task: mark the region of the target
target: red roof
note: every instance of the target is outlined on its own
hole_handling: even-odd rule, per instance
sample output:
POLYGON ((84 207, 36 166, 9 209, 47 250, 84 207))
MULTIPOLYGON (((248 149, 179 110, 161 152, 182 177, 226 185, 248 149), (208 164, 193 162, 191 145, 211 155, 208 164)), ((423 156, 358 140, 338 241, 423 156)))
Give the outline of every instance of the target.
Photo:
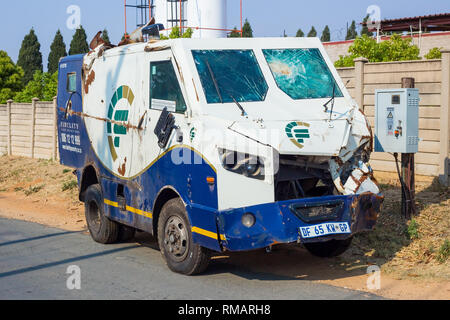
MULTIPOLYGON (((411 29, 415 30, 419 30, 420 25, 422 28, 422 30, 431 31, 450 31, 450 13, 443 13, 439 14, 420 16, 403 18, 382 20, 381 23, 381 31, 410 31, 411 29)), ((363 21, 362 25, 367 25, 363 21)))

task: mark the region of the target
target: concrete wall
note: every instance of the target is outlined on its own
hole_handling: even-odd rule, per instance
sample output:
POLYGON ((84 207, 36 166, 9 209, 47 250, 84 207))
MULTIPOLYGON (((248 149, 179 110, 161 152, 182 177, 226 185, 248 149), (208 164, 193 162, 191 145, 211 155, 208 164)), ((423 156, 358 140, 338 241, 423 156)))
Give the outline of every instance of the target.
MULTIPOLYGON (((448 181, 448 165, 450 137, 449 125, 450 83, 450 51, 444 51, 442 60, 432 60, 397 62, 381 63, 368 63, 366 59, 357 59, 354 68, 341 68, 337 70, 345 82, 350 81, 347 86, 352 96, 358 103, 368 118, 372 126, 374 126, 375 104, 374 97, 375 89, 400 88, 402 77, 414 77, 416 82, 416 88, 420 89, 421 99, 420 103, 419 136, 422 139, 419 144, 419 152, 416 156, 416 174, 439 176, 448 181)), ((392 172, 396 170, 392 155, 385 153, 373 153, 371 162, 375 170, 392 172)))
MULTIPOLYGON (((419 46, 420 50, 420 56, 422 57, 428 53, 432 48, 450 48, 450 32, 444 32, 440 33, 436 33, 424 34, 420 37, 418 35, 414 35, 413 42, 415 45, 419 46)), ((324 43, 325 48, 330 58, 333 62, 337 61, 341 55, 346 56, 348 52, 349 47, 353 44, 353 40, 348 41, 330 42, 324 43)), ((390 37, 383 37, 382 40, 386 40, 390 37)), ((402 38, 410 38, 410 36, 405 36, 402 38)))
POLYGON ((41 102, 37 99, 33 99, 33 103, 14 103, 10 101, 5 105, 0 105, 0 154, 4 154, 46 159, 57 159, 57 137, 56 114, 56 99, 52 102, 41 102))

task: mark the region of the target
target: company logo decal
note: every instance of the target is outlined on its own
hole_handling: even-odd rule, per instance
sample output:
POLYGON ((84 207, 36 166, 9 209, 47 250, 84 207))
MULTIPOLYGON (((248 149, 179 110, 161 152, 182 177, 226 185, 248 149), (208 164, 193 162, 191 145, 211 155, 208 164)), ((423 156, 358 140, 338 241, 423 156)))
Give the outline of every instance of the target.
POLYGON ((302 122, 291 122, 286 126, 285 130, 288 137, 295 145, 301 149, 305 146, 302 144, 306 141, 305 140, 310 138, 309 127, 310 129, 310 124, 302 122))
MULTIPOLYGON (((109 106, 107 118, 116 122, 127 122, 128 120, 130 110, 129 110, 133 103, 135 97, 130 87, 124 85, 118 88, 113 95, 109 106)), ((121 136, 125 136, 127 133, 127 129, 125 126, 115 123, 107 122, 107 133, 110 150, 113 161, 115 161, 118 157, 117 153, 117 149, 121 147, 121 136)))

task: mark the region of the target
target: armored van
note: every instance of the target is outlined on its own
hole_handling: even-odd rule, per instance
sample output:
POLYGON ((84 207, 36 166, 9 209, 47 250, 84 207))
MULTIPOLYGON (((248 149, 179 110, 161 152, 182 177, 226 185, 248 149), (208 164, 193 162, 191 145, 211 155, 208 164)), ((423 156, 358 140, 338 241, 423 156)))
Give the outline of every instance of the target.
POLYGON ((59 64, 58 118, 59 147, 61 163, 74 168, 79 183, 79 199, 85 203, 87 225, 93 240, 104 244, 131 239, 137 229, 153 234, 157 240, 163 257, 172 271, 190 275, 204 271, 213 252, 244 251, 264 248, 283 243, 301 243, 314 255, 325 257, 338 255, 348 249, 354 234, 374 228, 383 198, 373 176, 369 161, 373 141, 371 128, 365 116, 350 95, 319 40, 314 38, 270 38, 234 39, 189 39, 157 40, 114 47, 98 42, 88 54, 63 58, 59 64))

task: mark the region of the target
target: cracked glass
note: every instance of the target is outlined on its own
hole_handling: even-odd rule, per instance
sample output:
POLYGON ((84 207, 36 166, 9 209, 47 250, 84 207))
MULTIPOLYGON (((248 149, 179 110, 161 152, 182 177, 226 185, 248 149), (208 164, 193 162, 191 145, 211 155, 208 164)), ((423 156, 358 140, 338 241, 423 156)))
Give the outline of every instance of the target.
POLYGON ((193 50, 192 52, 198 73, 202 84, 206 99, 209 104, 216 103, 249 102, 264 101, 268 90, 268 86, 263 75, 254 53, 253 50, 193 50))
POLYGON ((324 59, 319 50, 315 48, 313 49, 269 49, 263 50, 263 53, 279 88, 294 100, 306 99, 329 98, 333 97, 333 90, 335 90, 335 97, 344 97, 324 59))

